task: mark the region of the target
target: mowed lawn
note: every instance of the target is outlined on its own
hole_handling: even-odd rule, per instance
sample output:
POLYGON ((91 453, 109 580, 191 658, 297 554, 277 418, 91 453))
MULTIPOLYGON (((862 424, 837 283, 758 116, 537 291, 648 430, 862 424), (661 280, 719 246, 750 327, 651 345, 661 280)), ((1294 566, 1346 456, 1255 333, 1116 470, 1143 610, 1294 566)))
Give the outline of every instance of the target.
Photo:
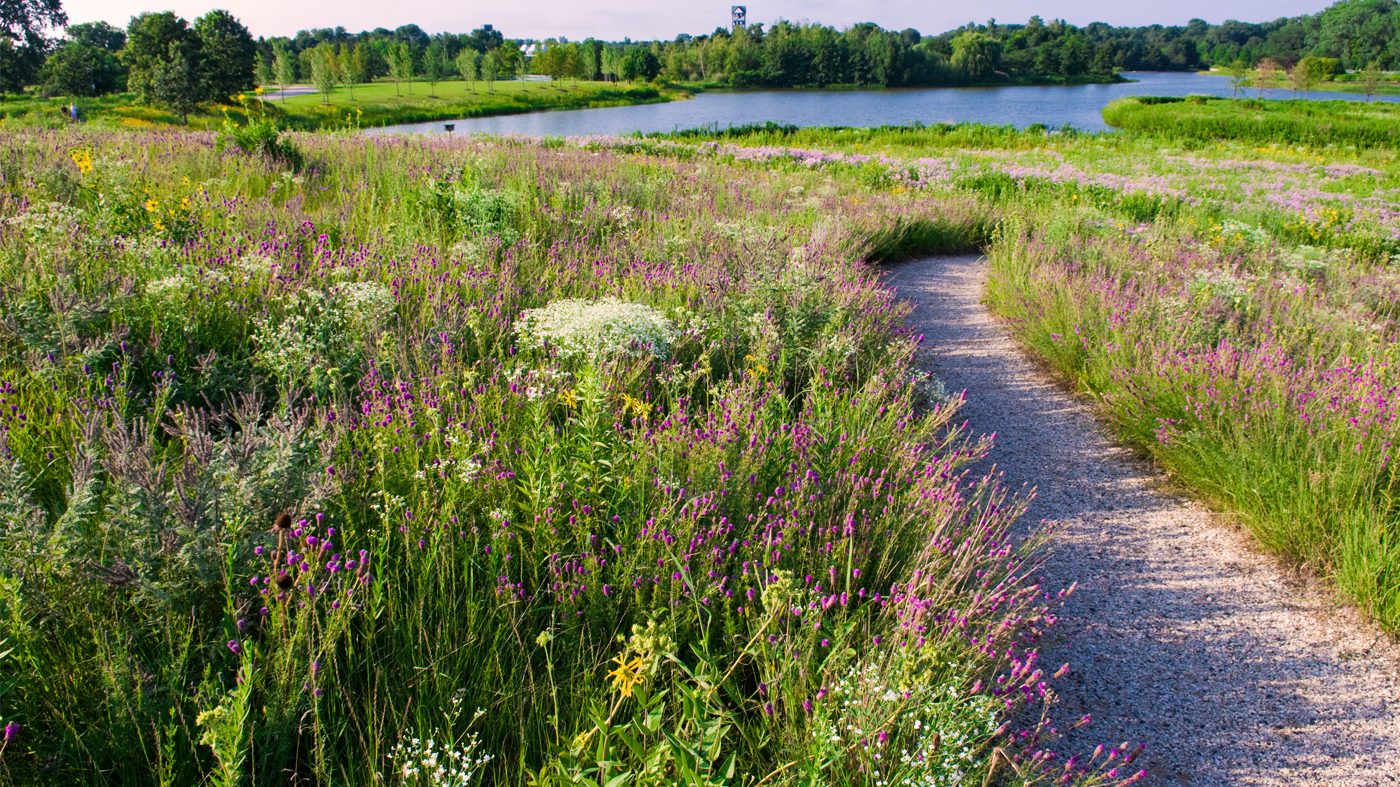
POLYGON ((406 83, 380 82, 355 86, 352 90, 339 85, 327 96, 315 91, 268 101, 286 112, 290 121, 298 125, 311 121, 317 126, 324 125, 329 117, 369 126, 511 113, 554 108, 576 108, 662 101, 689 95, 664 93, 653 88, 626 84, 582 81, 538 82, 501 81, 493 82, 452 80, 431 85, 425 81, 406 83))

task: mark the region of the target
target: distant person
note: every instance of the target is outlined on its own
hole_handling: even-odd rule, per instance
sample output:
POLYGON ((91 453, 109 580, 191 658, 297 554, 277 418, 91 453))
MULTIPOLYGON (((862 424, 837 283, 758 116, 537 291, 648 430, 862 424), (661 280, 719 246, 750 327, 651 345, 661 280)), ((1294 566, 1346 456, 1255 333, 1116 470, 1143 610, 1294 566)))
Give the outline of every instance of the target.
POLYGON ((75 103, 71 103, 68 111, 70 118, 73 123, 77 123, 79 120, 79 110, 75 103))

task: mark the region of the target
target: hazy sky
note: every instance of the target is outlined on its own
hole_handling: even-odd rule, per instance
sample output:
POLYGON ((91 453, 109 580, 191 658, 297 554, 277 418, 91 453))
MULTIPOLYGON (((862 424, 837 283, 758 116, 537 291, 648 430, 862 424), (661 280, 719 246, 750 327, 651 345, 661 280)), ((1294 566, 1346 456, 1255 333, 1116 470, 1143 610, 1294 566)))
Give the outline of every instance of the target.
MULTIPOLYGON (((415 23, 429 32, 467 32, 488 22, 511 38, 542 38, 562 35, 574 39, 593 37, 607 40, 672 38, 679 33, 702 34, 729 23, 729 3, 714 2, 657 3, 640 0, 528 0, 509 2, 419 0, 70 0, 63 3, 72 23, 104 20, 124 28, 132 15, 142 12, 172 10, 191 21, 212 8, 227 8, 256 36, 292 35, 304 28, 343 26, 352 32, 415 23)), ((1022 23, 1035 13, 1047 20, 1058 17, 1080 26, 1097 20, 1116 25, 1183 24, 1195 16, 1216 24, 1230 18, 1254 22, 1320 11, 1331 0, 1182 0, 1170 3, 1099 0, 991 0, 979 3, 936 3, 911 0, 814 0, 807 2, 764 0, 747 4, 749 21, 768 24, 778 18, 813 21, 840 27, 867 21, 892 29, 912 27, 924 33, 938 33, 969 21, 984 22, 991 16, 1004 23, 1022 23)))

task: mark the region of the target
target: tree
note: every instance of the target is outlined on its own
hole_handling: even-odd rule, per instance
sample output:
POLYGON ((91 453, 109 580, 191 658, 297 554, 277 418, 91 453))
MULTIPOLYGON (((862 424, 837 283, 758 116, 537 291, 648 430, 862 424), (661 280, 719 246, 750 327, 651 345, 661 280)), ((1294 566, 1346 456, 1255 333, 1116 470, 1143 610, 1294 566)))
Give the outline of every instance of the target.
POLYGON ((626 50, 621 65, 621 77, 628 81, 638 80, 647 81, 654 79, 660 70, 660 62, 656 55, 647 48, 635 46, 626 50))
POLYGON ((88 97, 117 92, 121 87, 122 68, 111 52, 79 41, 68 41, 50 56, 39 73, 40 82, 47 91, 74 97, 88 97))
POLYGON ((258 51, 256 54, 256 59, 255 74, 258 85, 265 88, 276 84, 276 78, 272 67, 267 61, 262 52, 258 51))
POLYGON ((1092 64, 1091 71, 1096 77, 1107 80, 1112 79, 1114 72, 1113 62, 1115 51, 1112 43, 1106 43, 1100 45, 1096 48, 1092 64))
POLYGON ((287 85, 295 81, 295 62, 285 43, 278 40, 274 45, 274 57, 273 68, 282 98, 285 104, 285 90, 287 85))
POLYGON ((474 92, 474 81, 480 78, 481 63, 483 54, 472 48, 466 47, 457 55, 456 62, 460 74, 464 80, 472 84, 471 88, 474 92))
POLYGON ((1066 38, 1061 51, 1061 74, 1067 77, 1074 77, 1084 74, 1088 67, 1087 47, 1082 37, 1078 35, 1073 35, 1066 38))
POLYGON ((1223 70, 1229 79, 1234 97, 1238 98, 1239 92, 1250 80, 1249 70, 1246 64, 1241 60, 1236 60, 1227 65, 1223 70))
POLYGON ((237 94, 254 87, 256 83, 256 46, 249 30, 227 11, 215 9, 197 19, 192 31, 198 42, 202 79, 206 92, 204 98, 215 101, 224 101, 237 94))
POLYGON ((196 107, 204 92, 197 69, 187 52, 187 48, 177 43, 171 43, 169 51, 169 58, 157 62, 151 73, 150 92, 154 101, 181 115, 183 125, 188 125, 188 113, 196 107))
POLYGON ((334 46, 328 42, 323 42, 312 51, 311 62, 313 84, 323 97, 323 104, 330 105, 330 96, 339 77, 338 58, 334 46))
POLYGON ((435 41, 426 50, 424 66, 424 74, 430 85, 430 94, 435 97, 436 84, 440 81, 445 68, 446 60, 444 48, 440 41, 435 41))
POLYGON ((497 58, 497 74, 507 79, 513 79, 524 68, 524 59, 520 50, 513 44, 505 44, 494 51, 497 58))
POLYGON ((1280 68, 1275 60, 1266 57, 1261 59, 1256 65, 1255 74, 1255 86, 1258 90, 1258 97, 1262 98, 1265 90, 1273 90, 1276 86, 1280 72, 1280 68))
POLYGON ((65 35, 69 40, 81 43, 113 53, 121 51, 126 44, 127 36, 125 31, 105 22, 94 22, 71 25, 65 28, 65 35))
MULTIPOLYGON (((144 13, 132 18, 127 30, 127 44, 119 55, 129 71, 128 78, 128 89, 136 94, 138 102, 146 104, 159 103, 154 94, 154 80, 157 69, 170 61, 174 47, 185 44, 190 35, 187 21, 171 12, 144 13)), ((191 53, 183 50, 188 61, 191 53)))
POLYGON ((952 62, 953 67, 966 73, 970 80, 976 81, 989 79, 999 69, 1002 50, 1001 42, 982 33, 970 32, 958 36, 952 40, 953 53, 952 62))
POLYGON ((1315 79, 1313 68, 1310 67, 1309 58, 1305 58, 1298 61, 1287 73, 1288 79, 1293 92, 1293 98, 1301 89, 1306 100, 1314 83, 1315 79))
POLYGON ((407 78, 403 61, 399 57, 400 47, 406 46, 400 43, 396 43, 390 45, 385 52, 385 56, 390 77, 394 80, 396 88, 396 96, 401 95, 400 90, 400 83, 407 78))
POLYGON ((1378 65, 1375 61, 1371 61, 1364 70, 1360 71, 1358 75, 1358 81, 1365 96, 1365 99, 1368 103, 1376 93, 1382 80, 1382 73, 1378 65))
POLYGON ((486 53, 483 58, 481 66, 481 73, 482 79, 488 83, 488 92, 494 93, 494 83, 498 75, 498 63, 497 52, 501 51, 497 49, 486 53))
POLYGON ((45 29, 61 27, 67 23, 67 16, 62 10, 60 0, 0 0, 0 36, 11 41, 16 48, 25 48, 37 52, 43 52, 46 44, 44 33, 45 29))
POLYGON ((362 53, 359 48, 353 48, 348 43, 340 46, 337 63, 336 74, 337 81, 348 89, 350 101, 354 100, 353 87, 362 80, 364 71, 362 53))
POLYGON ((407 82, 409 95, 412 95, 412 81, 414 74, 414 66, 411 47, 405 42, 400 41, 390 52, 389 64, 391 72, 396 82, 396 94, 398 84, 401 80, 407 82))

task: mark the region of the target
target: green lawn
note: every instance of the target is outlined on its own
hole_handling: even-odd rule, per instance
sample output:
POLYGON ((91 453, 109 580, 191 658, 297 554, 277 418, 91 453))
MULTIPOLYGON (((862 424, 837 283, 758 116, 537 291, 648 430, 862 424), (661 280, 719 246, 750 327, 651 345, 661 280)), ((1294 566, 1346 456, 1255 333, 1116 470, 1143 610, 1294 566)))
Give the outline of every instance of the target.
POLYGON ((433 86, 421 81, 396 85, 390 81, 358 86, 351 90, 339 86, 327 97, 315 92, 270 102, 286 112, 289 124, 304 127, 319 127, 341 123, 352 113, 358 113, 350 120, 364 126, 376 126, 456 118, 508 114, 546 109, 569 109, 659 102, 688 97, 690 93, 662 91, 650 87, 598 82, 485 82, 445 81, 433 86))
MULTIPOLYGON (((315 93, 267 101, 268 109, 289 127, 305 130, 354 126, 368 127, 557 109, 573 109, 661 102, 689 97, 692 93, 684 89, 659 89, 645 85, 592 82, 482 82, 444 81, 434 86, 418 81, 397 86, 392 82, 358 85, 352 90, 337 86, 327 99, 315 93)), ((148 127, 182 124, 181 116, 161 108, 138 105, 132 93, 77 100, 84 121, 128 127, 148 127)), ((60 126, 67 122, 65 112, 71 98, 18 97, 0 101, 0 122, 7 126, 60 126)), ((188 126, 199 129, 218 129, 227 115, 241 121, 245 114, 242 107, 208 104, 188 116, 188 126)))

